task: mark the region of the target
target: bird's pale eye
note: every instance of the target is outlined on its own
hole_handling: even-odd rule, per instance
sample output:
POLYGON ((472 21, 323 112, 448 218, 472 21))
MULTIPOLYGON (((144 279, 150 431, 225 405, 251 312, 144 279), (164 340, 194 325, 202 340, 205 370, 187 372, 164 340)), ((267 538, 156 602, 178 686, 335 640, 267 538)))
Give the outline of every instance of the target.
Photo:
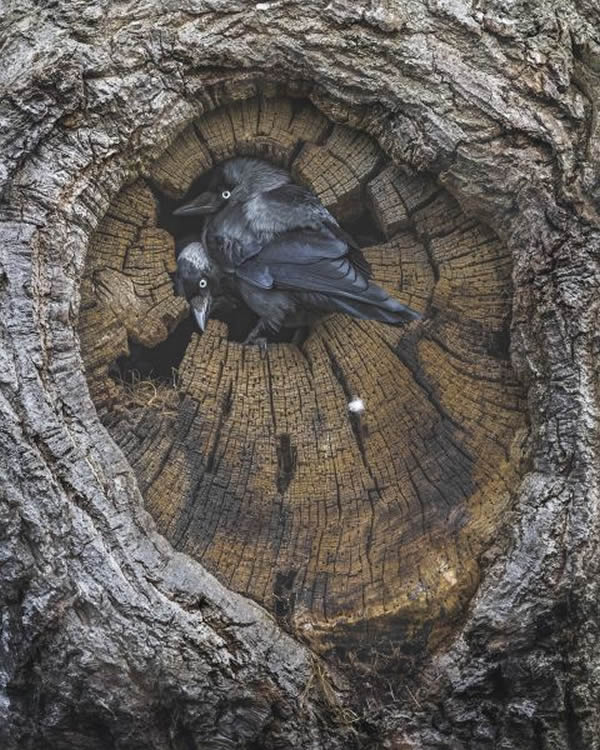
POLYGON ((204 278, 203 278, 199 280, 198 285, 200 289, 203 289, 207 287, 207 280, 204 278))
POLYGON ((231 192, 227 190, 226 190, 222 192, 222 198, 226 200, 230 198, 231 194, 231 192))

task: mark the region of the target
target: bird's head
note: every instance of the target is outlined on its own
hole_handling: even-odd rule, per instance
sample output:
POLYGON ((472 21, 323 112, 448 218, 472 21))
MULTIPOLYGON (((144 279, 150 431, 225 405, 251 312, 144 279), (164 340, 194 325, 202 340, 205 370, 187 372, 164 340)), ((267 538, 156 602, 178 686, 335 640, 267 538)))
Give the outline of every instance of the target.
POLYGON ((207 190, 175 210, 173 214, 179 216, 196 216, 216 213, 230 203, 242 203, 261 193, 267 192, 290 182, 291 178, 290 174, 286 171, 260 159, 243 157, 237 157, 223 163, 214 169, 207 190))
POLYGON ((190 305, 200 329, 204 331, 212 306, 214 297, 219 284, 219 275, 216 267, 210 258, 202 242, 194 239, 182 249, 177 258, 177 268, 175 278, 176 293, 186 298, 190 305))

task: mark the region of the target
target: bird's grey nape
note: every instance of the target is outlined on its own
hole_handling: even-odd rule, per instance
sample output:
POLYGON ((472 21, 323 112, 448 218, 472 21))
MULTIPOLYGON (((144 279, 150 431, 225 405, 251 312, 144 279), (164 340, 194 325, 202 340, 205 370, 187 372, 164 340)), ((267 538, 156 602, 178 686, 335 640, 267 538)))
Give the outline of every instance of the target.
POLYGON ((222 173, 228 183, 237 186, 245 186, 245 197, 250 197, 254 195, 269 191, 291 182, 291 175, 285 170, 265 160, 248 157, 236 157, 223 163, 221 167, 222 173))
POLYGON ((178 263, 182 261, 186 261, 199 271, 209 271, 212 266, 211 260, 202 242, 198 241, 192 241, 184 247, 184 248, 179 254, 178 259, 178 263))

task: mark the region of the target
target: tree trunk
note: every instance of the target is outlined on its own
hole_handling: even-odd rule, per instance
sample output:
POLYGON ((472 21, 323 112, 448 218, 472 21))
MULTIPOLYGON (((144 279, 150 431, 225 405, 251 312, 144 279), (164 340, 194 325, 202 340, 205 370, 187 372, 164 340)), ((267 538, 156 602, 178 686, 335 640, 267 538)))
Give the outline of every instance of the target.
POLYGON ((0 388, 2 469, 0 736, 5 747, 102 748, 581 748, 600 748, 600 666, 598 628, 598 321, 600 13, 591 3, 414 3, 220 3, 191 3, 14 5, 5 17, 0 282, 0 388), (176 379, 121 381, 113 375, 150 357, 169 363, 189 310, 172 292, 173 242, 168 212, 201 173, 234 153, 258 154, 290 167, 349 228, 368 227, 361 241, 377 279, 425 316, 402 331, 334 316, 319 323, 302 346, 274 343, 263 358, 214 321, 201 337, 188 330, 176 379), (347 402, 364 397, 364 414, 348 413, 347 402))

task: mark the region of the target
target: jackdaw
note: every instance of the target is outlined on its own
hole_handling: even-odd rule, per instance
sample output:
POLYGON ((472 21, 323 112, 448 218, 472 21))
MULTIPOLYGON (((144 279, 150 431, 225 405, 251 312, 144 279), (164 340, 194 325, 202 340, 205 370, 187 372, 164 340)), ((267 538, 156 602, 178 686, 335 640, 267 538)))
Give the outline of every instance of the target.
POLYGON ((190 302, 199 325, 203 328, 211 309, 212 287, 226 279, 260 319, 244 343, 264 343, 263 335, 268 331, 275 333, 282 327, 296 327, 310 324, 325 313, 342 312, 363 320, 371 319, 393 325, 397 325, 421 318, 420 314, 399 302, 371 280, 370 267, 359 248, 312 192, 294 183, 288 172, 260 159, 239 157, 225 162, 215 169, 208 190, 174 211, 174 215, 207 217, 199 241, 185 247, 179 256, 177 267, 178 289, 190 302))

